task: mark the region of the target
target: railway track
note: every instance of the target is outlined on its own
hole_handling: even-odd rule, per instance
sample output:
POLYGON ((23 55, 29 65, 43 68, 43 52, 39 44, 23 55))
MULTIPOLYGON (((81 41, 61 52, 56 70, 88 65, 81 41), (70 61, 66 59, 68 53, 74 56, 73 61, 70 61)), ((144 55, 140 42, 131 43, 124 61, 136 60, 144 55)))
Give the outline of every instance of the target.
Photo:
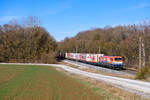
POLYGON ((136 71, 127 69, 119 70, 107 68, 101 66, 93 65, 81 62, 74 61, 70 60, 65 60, 67 59, 61 61, 72 64, 80 67, 84 67, 85 68, 86 67, 98 70, 106 72, 110 72, 111 73, 123 75, 126 74, 131 75, 135 75, 136 73, 136 71))
POLYGON ((135 73, 136 75, 137 71, 128 69, 120 70, 123 72, 129 73, 134 75, 135 73))

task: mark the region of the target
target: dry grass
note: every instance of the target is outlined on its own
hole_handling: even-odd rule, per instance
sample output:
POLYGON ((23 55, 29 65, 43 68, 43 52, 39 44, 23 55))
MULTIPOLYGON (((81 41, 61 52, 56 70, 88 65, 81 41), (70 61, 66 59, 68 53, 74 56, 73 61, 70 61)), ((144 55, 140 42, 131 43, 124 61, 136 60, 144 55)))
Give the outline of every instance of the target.
MULTIPOLYGON (((104 82, 95 80, 95 79, 88 78, 80 75, 72 74, 63 70, 62 68, 61 71, 65 72, 68 76, 78 79, 82 80, 88 83, 87 84, 87 85, 92 88, 98 88, 107 92, 109 92, 107 93, 113 96, 111 96, 112 98, 115 97, 113 98, 118 97, 122 99, 120 100, 149 100, 147 99, 141 98, 141 97, 136 95, 132 93, 130 93, 121 89, 115 87, 111 85, 107 84, 104 82)), ((103 94, 100 93, 102 92, 97 91, 97 93, 103 96, 107 95, 105 93, 103 94)), ((60 72, 60 69, 59 70, 60 72)))
POLYGON ((137 74, 136 75, 136 79, 138 79, 146 81, 150 81, 150 67, 148 66, 144 66, 146 67, 142 67, 141 70, 140 68, 137 74))
POLYGON ((61 64, 62 64, 75 68, 77 68, 84 71, 91 72, 95 73, 100 74, 111 76, 118 77, 131 79, 135 79, 135 76, 133 75, 122 75, 111 73, 98 70, 90 68, 86 67, 88 68, 81 68, 78 66, 71 64, 63 62, 58 63, 61 64))
POLYGON ((72 64, 71 64, 63 62, 58 62, 58 64, 61 64, 73 67, 74 68, 78 68, 80 67, 72 64))

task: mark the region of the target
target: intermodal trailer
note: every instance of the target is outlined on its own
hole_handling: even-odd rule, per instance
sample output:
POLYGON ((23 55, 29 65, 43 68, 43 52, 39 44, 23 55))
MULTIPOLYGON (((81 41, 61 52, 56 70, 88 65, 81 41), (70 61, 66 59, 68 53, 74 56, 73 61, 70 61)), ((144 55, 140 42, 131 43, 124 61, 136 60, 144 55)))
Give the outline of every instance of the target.
POLYGON ((66 53, 66 56, 65 56, 67 59, 79 61, 88 63, 97 65, 102 66, 110 67, 111 68, 115 68, 122 69, 123 67, 123 61, 121 56, 106 56, 103 54, 96 54, 82 53, 66 53))

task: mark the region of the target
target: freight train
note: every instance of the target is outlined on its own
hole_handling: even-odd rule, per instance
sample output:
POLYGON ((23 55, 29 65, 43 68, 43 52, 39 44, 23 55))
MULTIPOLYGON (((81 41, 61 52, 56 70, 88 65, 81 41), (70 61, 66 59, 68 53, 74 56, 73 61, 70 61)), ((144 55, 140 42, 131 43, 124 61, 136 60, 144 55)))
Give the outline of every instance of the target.
POLYGON ((115 68, 119 69, 123 69, 123 58, 120 56, 106 56, 103 54, 96 54, 82 53, 61 53, 60 56, 66 59, 68 59, 82 62, 96 65, 101 66, 112 68, 117 69, 115 68))

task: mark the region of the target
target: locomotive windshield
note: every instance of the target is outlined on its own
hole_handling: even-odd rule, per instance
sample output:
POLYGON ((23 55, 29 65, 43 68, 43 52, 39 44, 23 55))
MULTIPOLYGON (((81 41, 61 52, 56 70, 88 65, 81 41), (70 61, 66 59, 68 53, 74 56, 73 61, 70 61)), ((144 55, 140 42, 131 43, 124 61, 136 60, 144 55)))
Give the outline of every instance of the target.
POLYGON ((115 58, 115 61, 119 61, 123 59, 121 58, 115 58))

